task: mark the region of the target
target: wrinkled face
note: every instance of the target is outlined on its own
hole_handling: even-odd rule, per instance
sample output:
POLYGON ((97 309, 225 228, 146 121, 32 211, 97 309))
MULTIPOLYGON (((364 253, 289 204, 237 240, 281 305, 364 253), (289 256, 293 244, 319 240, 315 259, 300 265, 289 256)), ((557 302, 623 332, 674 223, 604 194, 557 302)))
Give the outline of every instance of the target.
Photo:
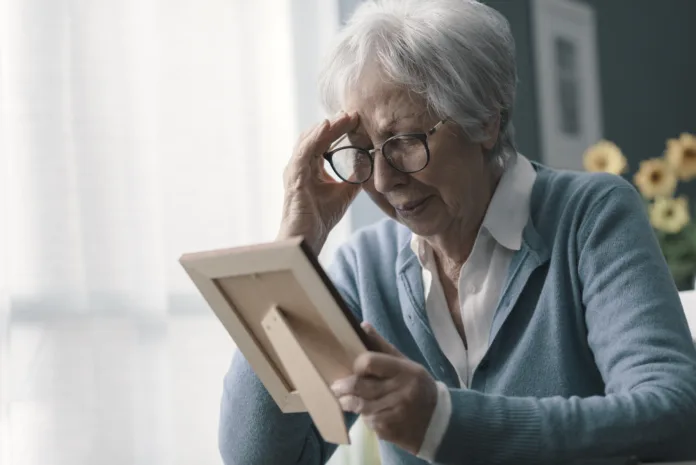
MULTIPOLYGON (((379 152, 375 153, 373 176, 362 186, 374 202, 386 213, 412 230, 415 234, 426 237, 445 233, 449 228, 477 227, 483 216, 490 198, 491 168, 484 156, 484 150, 494 146, 495 138, 482 144, 469 141, 455 122, 448 121, 429 137, 430 161, 426 168, 416 173, 407 174, 394 169, 379 152)), ((381 146, 382 142, 396 134, 426 132, 438 123, 440 119, 428 113, 425 103, 422 99, 376 77, 361 80, 359 91, 349 93, 345 102, 345 112, 357 111, 360 117, 360 124, 349 136, 351 144, 368 149, 381 146)))

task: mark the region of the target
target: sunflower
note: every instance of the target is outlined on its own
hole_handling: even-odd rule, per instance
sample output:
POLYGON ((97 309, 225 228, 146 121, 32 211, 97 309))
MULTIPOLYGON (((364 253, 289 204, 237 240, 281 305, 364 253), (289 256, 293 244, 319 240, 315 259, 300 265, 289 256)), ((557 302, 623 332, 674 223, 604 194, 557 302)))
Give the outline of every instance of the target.
POLYGON ((693 134, 683 133, 679 139, 668 139, 665 157, 677 174, 680 179, 686 181, 696 177, 696 138, 693 134))
POLYGON ((661 197, 656 199, 654 203, 650 206, 650 222, 655 229, 668 233, 677 233, 683 229, 690 221, 690 217, 688 209, 688 201, 684 196, 677 198, 667 198, 661 197))
POLYGON ((634 182, 642 194, 645 198, 664 197, 671 197, 677 185, 677 179, 670 167, 664 159, 655 158, 641 162, 639 171, 634 175, 634 182))
POLYGON ((606 140, 602 140, 585 150, 583 157, 583 162, 586 171, 593 172, 605 172, 619 175, 626 171, 627 165, 626 159, 617 145, 612 142, 606 140))

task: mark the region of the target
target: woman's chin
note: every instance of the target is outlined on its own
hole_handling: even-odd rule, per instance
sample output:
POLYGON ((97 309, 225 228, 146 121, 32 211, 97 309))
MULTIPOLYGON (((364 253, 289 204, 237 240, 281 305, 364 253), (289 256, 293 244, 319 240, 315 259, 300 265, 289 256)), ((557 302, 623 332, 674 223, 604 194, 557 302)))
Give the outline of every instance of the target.
POLYGON ((396 209, 396 219, 402 224, 410 229, 415 234, 421 236, 429 236, 434 234, 437 229, 437 219, 435 209, 431 207, 419 212, 403 212, 396 209))

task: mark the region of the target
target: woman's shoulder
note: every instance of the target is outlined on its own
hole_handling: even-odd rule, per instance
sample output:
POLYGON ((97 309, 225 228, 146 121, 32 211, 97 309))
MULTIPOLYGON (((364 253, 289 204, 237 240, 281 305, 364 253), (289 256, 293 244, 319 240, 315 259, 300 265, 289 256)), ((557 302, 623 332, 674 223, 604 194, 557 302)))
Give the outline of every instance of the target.
POLYGON ((390 218, 386 217, 376 222, 361 228, 352 233, 345 245, 354 250, 355 253, 376 259, 383 260, 387 260, 393 263, 400 250, 410 245, 411 233, 407 227, 390 218))
POLYGON ((364 227, 356 231, 344 242, 338 248, 327 271, 334 282, 343 291, 344 295, 351 294, 354 302, 358 301, 356 293, 361 284, 368 286, 371 290, 383 289, 384 283, 393 283, 395 278, 399 254, 401 250, 409 247, 411 233, 407 228, 391 219, 386 218, 364 227))
POLYGON ((556 217, 569 219, 574 218, 582 218, 595 213, 603 209, 610 209, 617 203, 634 207, 639 211, 643 210, 642 202, 639 194, 633 185, 620 176, 607 173, 595 173, 567 170, 554 169, 538 163, 533 163, 537 176, 532 192, 530 209, 533 215, 546 218, 556 217))
POLYGON ((535 186, 535 190, 543 190, 547 193, 561 194, 566 197, 578 194, 589 195, 596 195, 601 196, 617 188, 625 188, 636 189, 626 180, 620 176, 608 173, 600 172, 589 172, 559 169, 552 168, 537 162, 532 162, 537 174, 537 182, 535 186))

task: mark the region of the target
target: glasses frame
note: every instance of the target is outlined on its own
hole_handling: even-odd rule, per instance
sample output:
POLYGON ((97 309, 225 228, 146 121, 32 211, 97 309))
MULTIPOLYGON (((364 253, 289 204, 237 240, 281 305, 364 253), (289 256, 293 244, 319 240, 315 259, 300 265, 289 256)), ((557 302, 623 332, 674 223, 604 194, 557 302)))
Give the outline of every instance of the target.
POLYGON ((335 174, 345 182, 353 184, 362 184, 368 181, 373 175, 374 169, 375 152, 380 152, 391 167, 400 172, 410 174, 421 171, 428 166, 430 159, 430 152, 428 144, 428 138, 437 132, 437 131, 448 119, 446 118, 441 120, 426 132, 397 134, 390 137, 383 141, 379 146, 369 150, 356 146, 346 146, 338 148, 335 147, 349 135, 347 133, 343 135, 332 144, 327 151, 323 154, 323 158, 328 161, 335 174), (391 141, 405 137, 412 137, 421 141, 425 147, 426 155, 426 161, 422 168, 411 171, 406 171, 399 168, 394 165, 388 156, 384 156, 383 147, 391 141), (365 153, 368 157, 370 161, 370 173, 364 181, 356 182, 344 179, 338 172, 334 166, 333 161, 333 155, 342 150, 350 148, 365 153))

